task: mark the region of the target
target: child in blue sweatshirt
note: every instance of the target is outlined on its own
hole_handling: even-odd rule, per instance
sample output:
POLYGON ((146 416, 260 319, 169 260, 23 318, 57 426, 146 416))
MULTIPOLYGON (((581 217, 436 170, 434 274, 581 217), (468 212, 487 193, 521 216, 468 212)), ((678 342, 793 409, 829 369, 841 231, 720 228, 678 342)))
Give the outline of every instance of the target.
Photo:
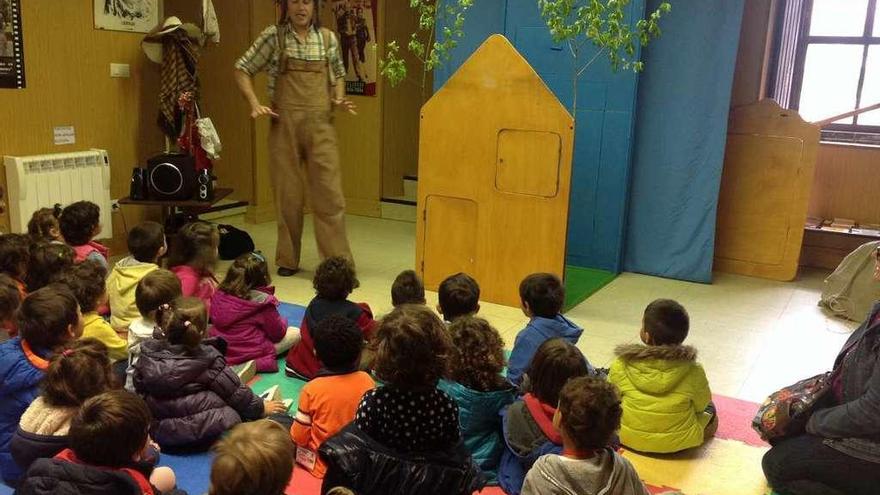
MULTIPOLYGON (((560 314, 565 298, 565 291, 561 280, 555 275, 548 273, 536 273, 526 277, 521 283, 519 289, 523 312, 531 319, 526 327, 518 333, 509 359, 507 377, 514 386, 521 388, 524 374, 538 348, 547 340, 558 337, 564 339, 573 345, 577 343, 584 330, 560 314)), ((588 363, 589 373, 593 374, 593 367, 588 363)))

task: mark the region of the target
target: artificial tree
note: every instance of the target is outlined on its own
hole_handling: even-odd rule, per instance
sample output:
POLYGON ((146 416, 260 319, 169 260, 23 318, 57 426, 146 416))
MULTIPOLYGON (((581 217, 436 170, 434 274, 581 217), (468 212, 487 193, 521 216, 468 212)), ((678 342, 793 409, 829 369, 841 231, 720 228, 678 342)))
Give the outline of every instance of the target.
MULTIPOLYGON (((632 0, 535 0, 554 42, 567 44, 574 61, 572 111, 576 115, 577 106, 577 87, 579 79, 602 54, 608 56, 613 71, 626 70, 642 71, 645 63, 635 58, 637 42, 644 46, 660 35, 659 20, 672 9, 668 2, 662 2, 655 11, 641 19, 627 21, 625 11, 632 0), (588 43, 598 49, 585 63, 582 58, 588 43)), ((451 53, 464 34, 463 27, 467 11, 477 0, 410 0, 410 6, 419 16, 419 27, 411 35, 406 47, 421 65, 421 82, 423 101, 426 95, 427 74, 439 65, 448 61, 451 53), (438 37, 437 26, 442 26, 438 37)), ((380 64, 382 74, 393 87, 408 79, 408 67, 402 56, 400 42, 393 40, 388 43, 385 59, 380 64)))

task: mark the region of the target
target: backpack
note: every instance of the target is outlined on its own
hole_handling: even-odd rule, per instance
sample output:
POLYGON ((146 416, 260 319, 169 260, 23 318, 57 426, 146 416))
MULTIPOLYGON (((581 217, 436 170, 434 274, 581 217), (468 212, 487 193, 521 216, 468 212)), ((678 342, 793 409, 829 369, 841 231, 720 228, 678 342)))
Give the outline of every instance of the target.
POLYGON ((880 283, 873 279, 874 265, 874 253, 880 245, 880 241, 873 241, 864 244, 846 256, 834 272, 825 279, 820 301, 820 305, 827 308, 836 315, 855 321, 862 321, 871 310, 874 304, 880 297, 880 283))

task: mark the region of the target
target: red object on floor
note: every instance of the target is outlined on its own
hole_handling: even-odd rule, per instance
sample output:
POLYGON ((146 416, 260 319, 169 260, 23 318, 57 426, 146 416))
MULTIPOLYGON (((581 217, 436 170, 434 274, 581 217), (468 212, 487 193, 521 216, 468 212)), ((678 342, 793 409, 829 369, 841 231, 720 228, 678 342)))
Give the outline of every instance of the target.
POLYGON ((715 437, 723 439, 737 440, 749 445, 762 447, 767 445, 751 427, 752 421, 759 407, 759 404, 715 394, 713 399, 719 418, 719 426, 715 437))
POLYGON ((661 494, 669 492, 678 492, 678 490, 673 488, 664 486, 662 487, 658 487, 651 485, 647 484, 645 485, 650 494, 655 495, 661 494))

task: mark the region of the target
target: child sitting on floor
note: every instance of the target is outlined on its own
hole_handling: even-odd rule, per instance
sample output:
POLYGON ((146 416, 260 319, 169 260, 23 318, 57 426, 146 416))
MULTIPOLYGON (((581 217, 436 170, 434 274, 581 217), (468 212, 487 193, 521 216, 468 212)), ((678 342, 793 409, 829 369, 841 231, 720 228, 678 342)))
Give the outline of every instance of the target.
POLYGON ((223 338, 227 343, 226 359, 231 366, 255 360, 257 372, 278 372, 277 356, 286 353, 300 338, 299 328, 288 327, 288 322, 278 311, 279 301, 274 295, 275 289, 271 285, 271 279, 265 257, 259 253, 248 253, 238 257, 229 268, 223 281, 212 299, 210 318, 213 324, 210 336, 223 338))
MULTIPOLYGON (((531 319, 526 327, 517 334, 509 359, 507 378, 515 386, 523 389, 523 374, 540 346, 549 339, 561 337, 573 345, 577 344, 583 330, 567 318, 560 314, 565 298, 564 288, 561 281, 557 276, 547 273, 537 273, 528 276, 521 282, 519 290, 523 313, 531 319)), ((592 367, 587 360, 588 369, 592 372, 592 367)))
POLYGON ((11 453, 22 472, 26 472, 36 459, 53 457, 68 447, 68 432, 71 420, 79 408, 87 399, 112 389, 115 383, 106 346, 96 339, 86 338, 71 342, 64 350, 52 355, 41 386, 42 393, 30 405, 22 416, 17 429, 11 441, 11 453))
POLYGON ((79 263, 87 260, 93 260, 101 264, 105 269, 109 271, 109 248, 93 240, 101 232, 102 228, 100 221, 100 209, 98 205, 88 201, 80 201, 71 204, 63 209, 59 219, 60 231, 68 245, 72 247, 75 253, 75 262, 79 263))
POLYGON ((27 295, 27 290, 25 282, 28 271, 30 255, 30 243, 28 237, 20 234, 4 234, 0 236, 0 273, 4 273, 11 277, 15 282, 18 288, 21 300, 27 295))
POLYGON ((461 316, 474 315, 479 312, 480 287, 475 279, 463 272, 450 276, 443 280, 438 289, 438 301, 437 312, 442 315, 445 322, 450 323, 461 316))
POLYGON ((482 318, 466 316, 457 319, 448 327, 452 345, 445 380, 441 381, 438 387, 456 400, 460 411, 460 424, 465 445, 486 477, 489 484, 497 484, 497 469, 504 447, 499 411, 511 404, 515 398, 515 391, 501 373, 505 366, 504 343, 498 331, 482 318))
POLYGON ((563 445, 562 455, 551 454, 540 457, 528 472, 522 491, 522 495, 564 495, 576 493, 582 495, 649 495, 631 463, 608 446, 620 424, 622 412, 620 401, 616 388, 611 384, 599 378, 581 377, 570 380, 562 389, 559 399, 559 405, 552 423, 561 434, 563 445))
POLYGON ((576 347, 562 338, 553 338, 543 343, 536 352, 529 367, 530 392, 502 412, 503 432, 507 448, 503 452, 498 472, 499 484, 508 495, 518 495, 521 491, 525 476, 536 460, 542 455, 562 452, 562 438, 553 423, 561 389, 570 379, 590 375, 590 369, 586 359, 576 347))
POLYGON ((404 304, 426 304, 425 291, 423 283, 419 276, 412 270, 405 270, 398 275, 392 285, 391 289, 392 303, 395 308, 404 304))
POLYGON ((17 335, 17 324, 15 320, 15 314, 21 303, 21 297, 18 288, 18 286, 12 278, 5 274, 0 274, 0 343, 4 342, 17 335))
POLYGON ((357 409, 355 421, 326 441, 319 450, 322 459, 328 466, 322 491, 339 486, 351 489, 360 495, 403 493, 470 494, 483 487, 484 482, 460 438, 458 406, 450 396, 436 387, 445 370, 451 345, 445 326, 429 308, 417 305, 405 305, 395 309, 380 322, 373 344, 375 351, 374 371, 383 385, 365 393, 357 409), (364 464, 371 466, 366 470, 361 469, 364 464))
POLYGON ((640 337, 644 344, 632 344, 620 346, 616 349, 617 359, 611 364, 608 379, 620 389, 623 405, 623 416, 620 437, 622 443, 631 449, 653 453, 671 453, 698 446, 714 434, 719 422, 711 401, 711 392, 703 367, 696 361, 697 351, 693 347, 682 345, 689 331, 689 318, 685 309, 676 301, 659 299, 653 302, 645 309, 640 337))
POLYGON ((32 293, 23 301, 18 311, 17 320, 19 336, 0 345, 0 475, 8 483, 14 483, 22 473, 11 457, 9 443, 23 413, 38 395, 38 386, 48 366, 48 360, 59 347, 80 337, 82 330, 81 314, 75 298, 65 286, 49 286, 32 293))
POLYGON ((127 328, 133 320, 139 316, 135 300, 135 294, 139 281, 152 271, 159 269, 158 260, 168 251, 163 227, 159 223, 147 221, 132 228, 127 237, 127 245, 130 255, 117 262, 107 278, 107 289, 109 296, 109 304, 111 315, 110 324, 114 329, 123 330, 127 328))
POLYGON ((354 322, 342 316, 331 315, 316 325, 312 332, 316 353, 324 367, 313 380, 306 384, 302 391, 290 435, 297 445, 297 461, 318 478, 323 478, 326 471, 326 464, 316 456, 318 449, 325 440, 335 434, 354 419, 357 408, 365 392, 374 388, 375 384, 370 375, 358 369, 363 343, 363 337, 360 329, 354 322))
POLYGON ((127 341, 129 356, 129 362, 126 377, 125 388, 134 392, 133 378, 134 366, 139 356, 141 343, 148 339, 152 339, 157 326, 156 315, 159 308, 170 303, 182 295, 180 281, 171 271, 161 269, 150 272, 140 280, 135 291, 135 302, 141 316, 132 321, 128 328, 127 341))
POLYGON ((330 315, 341 315, 355 322, 362 331, 364 339, 369 341, 376 323, 368 305, 364 303, 357 304, 346 299, 359 285, 352 262, 342 257, 326 258, 318 267, 312 282, 317 295, 308 305, 301 326, 301 339, 289 352, 286 359, 286 375, 306 380, 312 379, 322 366, 319 360, 315 355, 313 339, 309 330, 330 315))
POLYGON ((61 277, 60 282, 70 288, 77 300, 82 311, 83 325, 83 336, 97 339, 107 346, 111 362, 126 361, 128 357, 127 341, 104 320, 97 312, 97 308, 107 302, 107 293, 105 284, 106 272, 105 268, 97 262, 92 260, 87 260, 72 267, 61 277))
POLYGON ((180 229, 172 244, 167 267, 180 279, 183 296, 188 297, 197 297, 202 300, 209 312, 211 300, 216 291, 218 284, 213 272, 218 259, 219 233, 216 227, 203 221, 196 221, 185 225, 180 229))
POLYGON ((53 243, 39 242, 32 247, 26 280, 27 290, 34 291, 58 280, 62 274, 74 265, 75 254, 72 248, 66 244, 54 242, 53 243))
POLYGON ((207 316, 204 305, 199 298, 183 297, 159 309, 157 317, 163 338, 142 341, 140 355, 134 366, 134 385, 138 394, 144 397, 155 417, 151 429, 151 434, 162 448, 205 450, 226 431, 243 421, 255 420, 272 414, 285 412, 286 408, 281 401, 263 401, 244 384, 227 364, 215 341, 203 341, 207 332, 207 316))
POLYGON ((52 208, 41 208, 35 211, 27 224, 28 234, 35 243, 41 242, 50 243, 64 243, 64 239, 60 230, 59 218, 62 212, 61 206, 57 204, 52 208))
POLYGON ((130 392, 119 390, 102 393, 87 400, 71 420, 69 432, 69 447, 51 459, 39 459, 34 462, 17 493, 24 495, 49 495, 61 493, 84 493, 99 495, 186 494, 175 489, 175 476, 173 471, 166 467, 154 468, 150 462, 143 461, 151 447, 148 432, 150 424, 150 412, 143 400, 130 392))
POLYGON ((289 483, 293 472, 294 448, 287 433, 282 426, 270 420, 261 420, 237 426, 213 448, 215 455, 211 470, 209 495, 282 495, 289 483))

